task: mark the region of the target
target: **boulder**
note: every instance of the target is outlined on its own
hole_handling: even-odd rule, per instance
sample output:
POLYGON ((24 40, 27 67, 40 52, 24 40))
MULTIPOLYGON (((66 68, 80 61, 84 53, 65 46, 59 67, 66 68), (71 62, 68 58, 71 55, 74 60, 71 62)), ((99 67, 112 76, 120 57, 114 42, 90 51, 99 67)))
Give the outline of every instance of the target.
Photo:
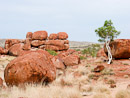
MULTIPOLYGON (((113 41, 110 43, 111 52, 113 57, 113 58, 117 59, 121 59, 130 58, 130 39, 118 39, 113 41)), ((104 49, 106 54, 107 54, 107 50, 105 46, 104 48, 106 49, 104 49)))
POLYGON ((45 44, 45 41, 43 39, 42 41, 38 40, 33 40, 32 42, 31 40, 31 45, 35 47, 37 47, 45 44))
POLYGON ((60 46, 64 46, 64 41, 62 40, 48 40, 44 43, 47 45, 49 45, 60 46))
POLYGON ((64 69, 65 67, 65 66, 62 61, 58 56, 55 56, 51 59, 53 63, 57 69, 64 69))
POLYGON ((48 36, 48 33, 45 31, 37 31, 33 33, 32 38, 34 40, 46 40, 48 36))
POLYGON ((31 45, 29 37, 28 39, 27 37, 24 43, 23 50, 30 50, 31 49, 31 45))
POLYGON ((32 34, 32 32, 28 32, 26 35, 26 38, 32 39, 33 32, 32 34))
POLYGON ((20 54, 24 51, 23 48, 24 44, 22 43, 18 43, 20 44, 15 44, 9 48, 9 55, 13 56, 17 56, 22 55, 20 54))
POLYGON ((21 42, 19 39, 7 39, 5 42, 5 49, 9 49, 12 45, 17 44, 21 42))
POLYGON ((29 83, 33 84, 32 83, 38 84, 40 83, 47 82, 45 83, 52 82, 54 79, 55 81, 56 75, 56 69, 51 60, 47 55, 42 53, 43 52, 37 53, 39 52, 32 52, 30 53, 25 54, 27 55, 20 56, 11 61, 6 67, 4 71, 4 75, 5 81, 7 85, 7 86, 11 86, 15 85, 18 86, 22 84, 28 83, 31 84, 29 83))
POLYGON ((0 48, 0 54, 7 54, 8 52, 8 50, 1 47, 0 48))
POLYGON ((59 32, 58 35, 58 39, 64 40, 68 38, 68 34, 65 32, 59 32))
POLYGON ((47 51, 45 51, 41 49, 35 50, 32 49, 28 51, 22 51, 19 56, 21 56, 25 55, 29 53, 38 52, 36 53, 45 54, 49 59, 50 57, 50 59, 54 56, 50 55, 51 54, 47 51))
POLYGON ((42 45, 37 48, 45 50, 45 46, 47 45, 42 45))
POLYGON ((64 44, 69 44, 69 40, 64 40, 64 44))
POLYGON ((98 66, 94 68, 94 72, 100 72, 106 68, 102 65, 98 65, 98 66))
POLYGON ((63 61, 66 66, 71 66, 78 65, 80 63, 80 59, 79 56, 72 54, 63 58, 63 61))
POLYGON ((3 80, 0 76, 0 88, 3 87, 3 80))
POLYGON ((100 49, 97 53, 97 57, 107 57, 106 53, 105 52, 103 47, 102 49, 100 49))
POLYGON ((48 39, 51 40, 56 40, 58 38, 58 34, 54 33, 50 34, 50 35, 48 39))
POLYGON ((45 48, 47 50, 52 50, 56 51, 65 50, 69 49, 69 45, 67 44, 62 45, 64 46, 60 46, 50 45, 46 45, 45 48))

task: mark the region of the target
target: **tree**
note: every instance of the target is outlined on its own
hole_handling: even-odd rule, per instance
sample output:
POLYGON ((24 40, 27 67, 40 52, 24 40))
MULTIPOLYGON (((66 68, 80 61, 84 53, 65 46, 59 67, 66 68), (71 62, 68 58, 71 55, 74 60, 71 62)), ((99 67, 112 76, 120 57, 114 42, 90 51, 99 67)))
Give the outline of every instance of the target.
POLYGON ((113 25, 112 21, 111 20, 107 20, 105 21, 103 26, 95 30, 96 34, 101 38, 97 41, 101 42, 105 42, 106 47, 108 52, 108 60, 109 58, 108 64, 110 64, 112 60, 111 48, 109 47, 109 43, 115 39, 113 38, 115 38, 120 34, 119 30, 118 32, 113 25))

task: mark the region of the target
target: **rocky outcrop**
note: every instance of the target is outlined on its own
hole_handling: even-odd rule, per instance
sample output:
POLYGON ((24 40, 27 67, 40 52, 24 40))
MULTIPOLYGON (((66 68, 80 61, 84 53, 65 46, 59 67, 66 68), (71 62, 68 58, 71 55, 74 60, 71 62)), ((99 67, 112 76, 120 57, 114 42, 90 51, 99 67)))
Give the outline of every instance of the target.
MULTIPOLYGON (((110 44, 111 51, 113 58, 119 59, 130 58, 130 39, 119 39, 112 41, 110 44)), ((104 46, 105 50, 106 55, 107 54, 107 50, 104 46)))
POLYGON ((5 81, 7 85, 7 86, 11 86, 15 85, 17 86, 21 84, 28 83, 35 83, 37 84, 43 82, 53 82, 51 81, 55 80, 56 76, 56 69, 51 60, 43 51, 38 51, 40 52, 31 52, 24 55, 18 57, 10 62, 7 66, 4 71, 4 75, 5 81))

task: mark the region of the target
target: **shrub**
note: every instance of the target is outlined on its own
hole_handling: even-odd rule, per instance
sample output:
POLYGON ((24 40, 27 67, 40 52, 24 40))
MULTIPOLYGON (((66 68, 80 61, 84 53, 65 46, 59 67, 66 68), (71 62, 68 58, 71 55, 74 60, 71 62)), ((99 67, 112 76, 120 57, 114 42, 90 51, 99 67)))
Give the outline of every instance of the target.
POLYGON ((80 60, 88 59, 86 57, 82 56, 80 56, 80 60))
POLYGON ((100 44, 92 44, 92 45, 85 49, 81 51, 83 53, 81 54, 86 54, 88 56, 96 57, 96 55, 99 50, 100 48, 101 50, 101 48, 100 44))
POLYGON ((47 50, 51 55, 56 56, 57 54, 57 52, 52 50, 47 50))

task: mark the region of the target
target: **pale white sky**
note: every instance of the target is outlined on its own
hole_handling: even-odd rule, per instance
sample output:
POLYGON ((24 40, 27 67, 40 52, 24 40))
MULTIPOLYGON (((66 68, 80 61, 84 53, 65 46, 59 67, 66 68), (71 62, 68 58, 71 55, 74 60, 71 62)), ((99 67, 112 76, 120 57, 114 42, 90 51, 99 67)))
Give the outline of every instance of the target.
POLYGON ((121 35, 117 38, 130 38, 130 0, 1 0, 0 5, 0 38, 18 38, 22 39, 25 38, 27 32, 32 31, 30 32, 34 32, 40 30, 46 30, 49 34, 52 33, 57 33, 61 31, 67 32, 69 35, 69 40, 78 41, 82 41, 97 42, 98 38, 98 37, 94 31, 99 27, 103 25, 105 20, 107 20, 111 19, 115 26, 117 30, 121 31, 121 35))

